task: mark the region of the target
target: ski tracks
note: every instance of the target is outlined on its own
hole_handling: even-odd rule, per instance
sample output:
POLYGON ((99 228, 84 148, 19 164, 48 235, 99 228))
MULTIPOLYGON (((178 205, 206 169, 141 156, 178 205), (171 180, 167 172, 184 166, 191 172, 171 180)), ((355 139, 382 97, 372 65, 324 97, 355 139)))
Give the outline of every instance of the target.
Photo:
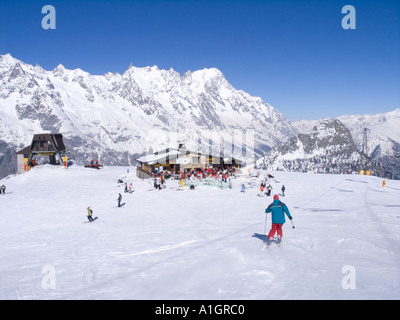
MULTIPOLYGON (((398 236, 400 229, 399 222, 391 217, 384 208, 395 206, 393 204, 389 204, 385 201, 380 199, 373 204, 369 199, 376 199, 376 194, 377 190, 371 187, 368 183, 365 188, 364 199, 364 205, 367 216, 367 220, 364 222, 369 222, 369 226, 376 232, 371 232, 371 236, 368 240, 381 248, 397 255, 397 259, 399 260, 400 250, 400 246, 398 236)), ((395 199, 393 195, 393 200, 395 199)))
POLYGON ((134 270, 131 270, 130 275, 135 274, 139 274, 148 271, 152 268, 156 266, 181 257, 213 245, 213 246, 217 243, 227 239, 254 227, 254 226, 259 225, 259 222, 248 225, 245 227, 238 230, 235 230, 219 237, 211 239, 199 240, 190 240, 174 244, 132 253, 122 253, 124 254, 116 253, 110 253, 114 257, 123 259, 136 256, 156 254, 169 251, 174 253, 171 255, 164 255, 163 258, 157 260, 151 263, 142 266, 134 270), (175 252, 179 249, 185 249, 178 252, 175 252))
POLYGON ((115 255, 115 256, 123 258, 130 257, 147 254, 158 253, 158 252, 171 250, 184 247, 190 246, 193 244, 198 242, 198 240, 191 240, 171 245, 163 246, 158 248, 146 250, 134 253, 130 253, 120 254, 113 253, 110 255, 115 255))

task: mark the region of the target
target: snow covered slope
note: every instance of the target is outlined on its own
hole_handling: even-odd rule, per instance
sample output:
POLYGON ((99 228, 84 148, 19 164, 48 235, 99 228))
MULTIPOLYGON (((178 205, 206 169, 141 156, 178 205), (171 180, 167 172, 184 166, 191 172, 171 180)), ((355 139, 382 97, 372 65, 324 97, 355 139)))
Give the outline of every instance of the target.
POLYGON ((80 164, 94 157, 109 165, 132 165, 136 157, 152 146, 154 151, 168 147, 177 147, 179 143, 185 143, 188 148, 198 148, 198 141, 202 138, 202 148, 212 137, 219 148, 221 136, 231 141, 233 135, 240 136, 248 130, 254 130, 254 149, 259 154, 297 132, 287 119, 279 112, 259 98, 233 88, 218 69, 213 68, 187 72, 182 76, 174 70, 160 70, 156 66, 141 68, 131 66, 123 74, 115 73, 107 73, 103 75, 92 75, 80 69, 70 70, 61 65, 49 72, 40 67, 26 64, 7 54, 0 56, 0 153, 28 145, 34 133, 49 132, 58 132, 63 134, 67 148, 74 153, 80 164))
MULTIPOLYGON (((233 181, 233 189, 222 189, 200 187, 195 190, 176 191, 177 182, 168 181, 166 190, 152 191, 152 181, 138 181, 131 166, 129 175, 126 167, 107 167, 102 170, 93 170, 75 166, 68 168, 45 166, 39 166, 27 173, 1 180, 7 187, 6 195, 0 195, 0 239, 0 299, 309 299, 400 299, 400 181, 388 181, 384 189, 380 178, 354 175, 334 175, 270 172, 276 178, 269 181, 277 193, 285 183, 287 196, 281 198, 288 206, 293 217, 294 230, 288 220, 284 226, 283 242, 281 248, 274 243, 265 250, 265 232, 269 230, 272 217, 265 218, 264 210, 271 201, 269 197, 258 197, 258 188, 251 188, 246 177, 239 177, 233 181), (116 182, 120 177, 133 184, 135 192, 131 194, 122 193, 123 187, 116 182), (98 219, 94 223, 86 224, 86 208, 90 205, 98 219), (118 192, 123 194, 124 207, 116 208, 118 192), (239 192, 242 182, 248 186, 245 193, 239 192)), ((258 185, 266 173, 261 171, 260 178, 252 183, 258 185)))

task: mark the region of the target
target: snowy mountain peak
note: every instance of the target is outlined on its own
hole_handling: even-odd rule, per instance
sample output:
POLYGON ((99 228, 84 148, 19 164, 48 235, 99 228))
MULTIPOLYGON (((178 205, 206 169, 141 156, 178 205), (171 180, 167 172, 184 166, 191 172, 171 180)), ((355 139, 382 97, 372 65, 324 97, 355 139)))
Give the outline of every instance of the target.
POLYGON ((226 83, 227 82, 225 78, 225 77, 221 71, 215 68, 206 68, 204 69, 195 71, 191 73, 192 82, 193 81, 197 81, 203 84, 207 83, 208 82, 213 82, 217 84, 221 84, 222 82, 226 83))
POLYGON ((259 160, 259 165, 277 170, 313 172, 328 173, 350 173, 355 169, 354 165, 361 161, 362 157, 358 151, 349 130, 344 126, 342 122, 336 119, 324 119, 308 133, 300 133, 296 136, 291 138, 286 142, 273 148, 263 159, 259 160))
POLYGON ((14 58, 8 53, 7 54, 1 55, 0 56, 0 67, 15 65, 18 61, 18 60, 14 58))
POLYGON ((53 73, 59 72, 63 72, 67 69, 63 66, 65 65, 60 64, 55 68, 53 69, 53 73))
POLYGON ((327 146, 328 144, 332 145, 333 144, 340 145, 344 142, 350 142, 353 146, 353 139, 349 130, 344 126, 342 122, 337 119, 325 119, 318 124, 320 125, 315 126, 312 132, 311 131, 311 135, 319 144, 323 143, 327 146))
POLYGON ((199 75, 205 79, 207 79, 219 77, 225 78, 223 74, 219 69, 215 68, 203 68, 205 69, 198 70, 193 72, 192 74, 199 75))
MULTIPOLYGON (((391 157, 396 155, 400 150, 399 141, 400 143, 400 108, 395 109, 395 110, 385 113, 358 115, 344 115, 337 118, 339 120, 349 129, 359 150, 362 150, 362 146, 364 135, 364 129, 367 129, 367 152, 369 156, 376 157, 391 157)), ((299 132, 306 133, 310 131, 315 126, 319 124, 322 120, 308 121, 304 120, 302 121, 294 122, 293 125, 297 128, 299 132)))
POLYGON ((226 140, 232 139, 232 132, 242 133, 249 129, 254 130, 254 150, 259 157, 272 146, 285 140, 298 132, 285 117, 271 106, 261 100, 231 86, 220 70, 213 68, 187 72, 182 76, 172 68, 165 70, 156 67, 138 67, 132 66, 122 74, 109 72, 104 75, 93 75, 80 69, 69 70, 60 64, 50 72, 24 63, 8 55, 3 55, 0 62, 0 130, 4 153, 10 149, 14 150, 29 143, 33 134, 44 130, 62 133, 67 147, 75 156, 79 163, 84 163, 91 158, 99 158, 104 164, 115 165, 130 164, 151 145, 155 150, 167 147, 176 147, 178 142, 194 146, 198 143, 201 134, 220 136, 226 134, 226 140))

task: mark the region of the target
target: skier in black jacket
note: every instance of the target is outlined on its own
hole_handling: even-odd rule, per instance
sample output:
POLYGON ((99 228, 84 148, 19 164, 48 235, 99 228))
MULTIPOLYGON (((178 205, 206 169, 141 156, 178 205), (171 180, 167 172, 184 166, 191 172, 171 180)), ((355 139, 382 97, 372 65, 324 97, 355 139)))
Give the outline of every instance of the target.
POLYGON ((122 196, 119 192, 118 200, 117 198, 118 202, 118 207, 122 206, 121 205, 122 196))

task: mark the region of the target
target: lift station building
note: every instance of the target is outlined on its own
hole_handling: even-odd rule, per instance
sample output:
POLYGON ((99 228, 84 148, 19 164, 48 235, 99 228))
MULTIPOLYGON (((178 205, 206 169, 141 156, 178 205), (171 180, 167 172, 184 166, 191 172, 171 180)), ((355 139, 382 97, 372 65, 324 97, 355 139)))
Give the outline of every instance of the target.
POLYGON ((62 134, 43 133, 45 134, 36 134, 34 135, 30 146, 28 146, 17 152, 17 172, 20 173, 27 170, 36 164, 39 156, 49 156, 49 164, 62 164, 65 153, 65 147, 62 134))

